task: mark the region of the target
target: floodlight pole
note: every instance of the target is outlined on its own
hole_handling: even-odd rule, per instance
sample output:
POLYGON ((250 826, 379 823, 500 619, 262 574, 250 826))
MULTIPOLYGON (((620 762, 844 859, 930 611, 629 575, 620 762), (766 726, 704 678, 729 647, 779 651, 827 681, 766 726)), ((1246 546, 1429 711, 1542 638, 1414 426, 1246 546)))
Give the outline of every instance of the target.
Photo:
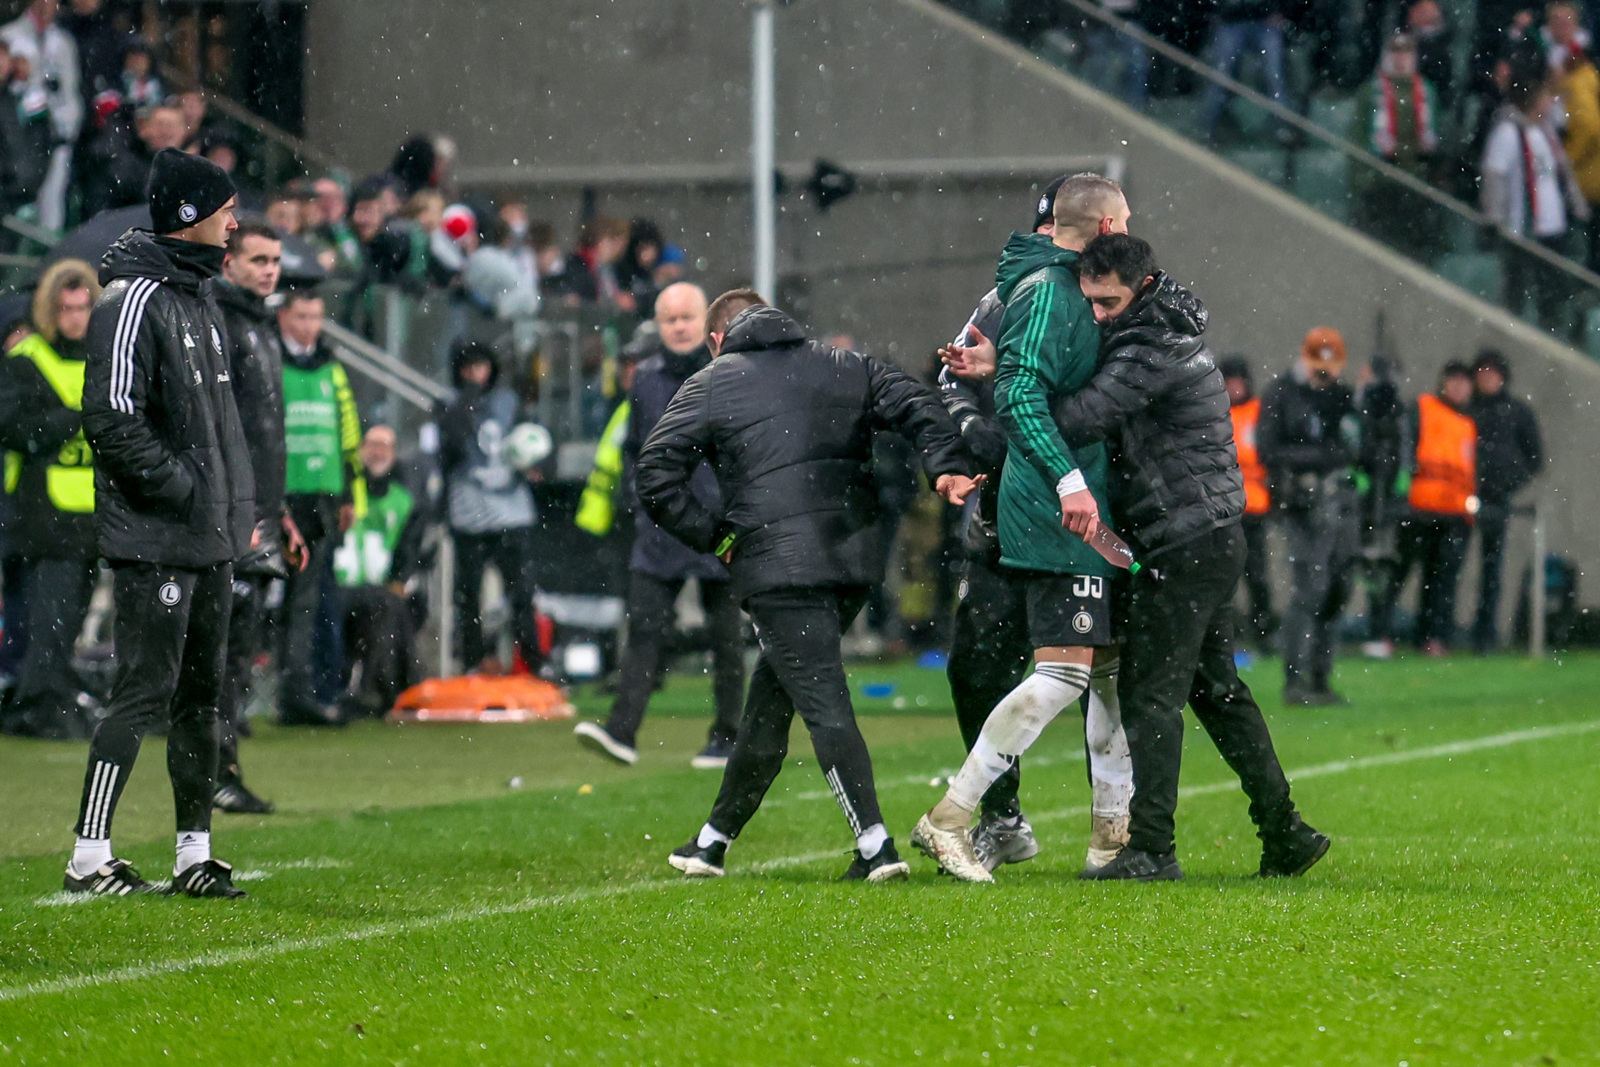
POLYGON ((770 0, 755 0, 752 23, 752 138, 751 153, 754 214, 753 245, 753 287, 769 301, 777 301, 775 267, 775 198, 774 194, 775 146, 774 4, 770 0))

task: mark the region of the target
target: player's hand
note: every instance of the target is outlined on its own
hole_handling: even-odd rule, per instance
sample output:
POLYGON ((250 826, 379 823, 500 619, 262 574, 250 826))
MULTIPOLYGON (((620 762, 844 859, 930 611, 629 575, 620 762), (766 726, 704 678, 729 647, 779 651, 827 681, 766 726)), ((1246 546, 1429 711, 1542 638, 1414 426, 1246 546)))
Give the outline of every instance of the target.
POLYGON ((281 523, 283 529, 286 558, 302 573, 309 564, 309 555, 305 541, 295 521, 286 513, 282 518, 281 523))
POLYGON ((935 491, 949 503, 958 507, 964 505, 968 496, 982 486, 988 477, 981 474, 972 479, 962 475, 945 474, 938 477, 935 484, 935 491))
POLYGON ((997 351, 995 345, 974 326, 968 326, 967 331, 968 346, 949 345, 939 349, 938 354, 942 362, 958 377, 983 381, 993 377, 997 366, 997 351))
POLYGON ((1084 489, 1059 498, 1062 511, 1062 524, 1073 533, 1086 540, 1093 536, 1099 525, 1098 506, 1092 493, 1088 489, 1084 489))

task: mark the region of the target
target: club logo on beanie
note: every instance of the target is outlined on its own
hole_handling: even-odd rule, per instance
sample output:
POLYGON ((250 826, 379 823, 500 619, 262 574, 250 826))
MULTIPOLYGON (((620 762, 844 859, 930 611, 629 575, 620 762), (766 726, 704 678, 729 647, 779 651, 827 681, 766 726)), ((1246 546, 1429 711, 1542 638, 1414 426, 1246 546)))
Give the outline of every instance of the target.
POLYGON ((178 216, 180 220, 186 223, 194 223, 197 219, 198 215, 198 211, 194 205, 185 203, 178 209, 178 216))
POLYGON ((156 154, 152 163, 146 187, 153 229, 156 234, 170 234, 196 224, 224 207, 237 192, 230 178, 217 164, 197 155, 190 155, 169 147, 156 154))

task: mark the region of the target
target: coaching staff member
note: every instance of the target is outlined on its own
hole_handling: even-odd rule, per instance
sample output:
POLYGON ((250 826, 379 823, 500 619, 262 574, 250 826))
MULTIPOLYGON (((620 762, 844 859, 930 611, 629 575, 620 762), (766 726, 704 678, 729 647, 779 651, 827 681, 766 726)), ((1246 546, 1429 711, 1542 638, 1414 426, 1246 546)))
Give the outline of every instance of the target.
POLYGON ((1329 839, 1300 821, 1260 709, 1234 667, 1232 598, 1244 566, 1244 488, 1233 442, 1227 388, 1201 336, 1209 315, 1195 297, 1158 269, 1149 243, 1123 233, 1091 241, 1078 265, 1080 283, 1104 329, 1101 369, 1085 388, 1057 403, 1055 413, 1065 438, 1075 448, 1109 436, 1115 442, 1111 495, 1146 564, 1130 585, 1119 690, 1134 779, 1128 845, 1113 862, 1079 877, 1101 880, 1182 878, 1174 850, 1174 823, 1182 749, 1183 705, 1189 703, 1250 798, 1250 813, 1264 844, 1260 875, 1300 875, 1327 851, 1329 839))
POLYGON ((818 761, 858 843, 846 880, 884 881, 908 875, 882 823, 866 746, 857 727, 840 656, 840 640, 882 575, 884 558, 871 465, 873 430, 884 427, 900 432, 922 452, 925 470, 947 500, 958 505, 975 486, 960 435, 934 394, 903 373, 878 361, 807 339, 798 324, 748 289, 717 297, 707 313, 707 331, 714 362, 687 380, 670 404, 639 455, 635 484, 641 504, 663 529, 698 551, 714 551, 726 560, 735 589, 755 624, 762 648, 734 745, 711 816, 699 833, 669 857, 673 866, 690 876, 721 876, 726 848, 752 817, 783 764, 793 715, 798 709, 810 733, 818 761), (692 490, 693 472, 703 460, 711 463, 721 491, 721 514, 707 508, 692 490))
POLYGON ((155 156, 147 192, 154 231, 129 230, 108 250, 101 266, 102 293, 90 317, 83 408, 84 430, 96 457, 96 528, 99 551, 113 568, 118 666, 106 716, 91 741, 75 849, 64 880, 67 891, 121 895, 151 889, 126 862, 114 858, 110 838, 115 809, 147 729, 171 709, 166 760, 173 786, 178 835, 173 890, 190 896, 240 897, 227 864, 211 859, 209 831, 218 758, 217 710, 223 682, 234 561, 250 548, 254 514, 254 488, 248 447, 235 403, 220 315, 206 284, 220 273, 227 238, 234 229, 235 188, 221 167, 170 148, 155 156))

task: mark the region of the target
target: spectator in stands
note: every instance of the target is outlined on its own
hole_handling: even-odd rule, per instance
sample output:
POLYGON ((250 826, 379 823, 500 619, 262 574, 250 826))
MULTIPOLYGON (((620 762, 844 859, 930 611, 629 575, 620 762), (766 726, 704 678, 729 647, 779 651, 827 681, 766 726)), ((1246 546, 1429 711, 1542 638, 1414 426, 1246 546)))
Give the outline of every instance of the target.
POLYGON ((365 504, 361 515, 347 531, 333 564, 342 590, 349 679, 343 706, 345 717, 380 716, 394 706, 395 698, 419 677, 414 645, 417 620, 413 605, 421 590, 423 520, 416 496, 396 477, 396 435, 392 428, 378 424, 367 431, 360 448, 361 475, 357 483, 357 497, 365 504))
POLYGON ((412 196, 403 207, 401 215, 409 224, 413 242, 412 256, 422 257, 427 283, 440 288, 447 288, 455 282, 465 262, 465 258, 459 246, 445 227, 447 209, 444 198, 436 189, 423 189, 412 196))
MULTIPOLYGON (((0 36, 0 213, 9 214, 35 200, 48 171, 54 135, 42 94, 29 94, 26 75, 19 75, 10 44, 0 36), (26 103, 31 96, 36 105, 30 112, 26 103)), ((20 65, 26 66, 25 56, 20 65)))
POLYGON ((1393 591, 1397 597, 1414 566, 1421 570, 1421 587, 1413 640, 1428 656, 1445 656, 1454 639, 1456 595, 1460 569, 1465 556, 1472 518, 1478 506, 1475 460, 1477 429, 1468 412, 1473 398, 1473 372, 1466 364, 1452 360, 1443 369, 1437 394, 1422 394, 1408 417, 1408 438, 1412 443, 1403 474, 1410 510, 1399 526, 1399 566, 1393 591))
POLYGON ((537 291, 540 287, 537 257, 530 240, 530 221, 526 204, 519 201, 511 201, 501 205, 499 209, 500 217, 507 227, 509 235, 507 247, 517 261, 525 282, 537 291))
POLYGON ((284 725, 329 725, 341 721, 341 711, 332 702, 333 694, 316 692, 313 649, 324 576, 331 573, 333 551, 354 521, 353 482, 361 436, 359 417, 346 373, 323 341, 324 303, 315 290, 289 290, 277 314, 283 345, 283 395, 286 437, 286 506, 307 547, 309 562, 303 571, 291 571, 285 592, 283 648, 280 663, 279 713, 284 725))
MULTIPOLYGON (((1570 218, 1588 219, 1588 207, 1577 184, 1565 152, 1547 117, 1551 101, 1544 88, 1545 70, 1542 56, 1523 54, 1511 66, 1504 104, 1499 110, 1485 146, 1482 162, 1481 210, 1506 233, 1535 241, 1561 256, 1566 254, 1570 218)), ((1529 298, 1533 299, 1539 324, 1560 331, 1570 325, 1565 304, 1571 290, 1561 273, 1508 244, 1503 260, 1507 306, 1521 314, 1529 298)))
POLYGON ((9 351, 0 366, 0 443, 6 447, 5 490, 14 496, 19 521, 11 531, 11 548, 26 560, 28 642, 4 721, 6 733, 57 739, 89 737, 91 700, 84 695, 72 659, 93 592, 99 555, 94 532, 94 463, 82 429, 81 412, 89 312, 100 291, 93 268, 81 261, 66 258, 43 274, 33 300, 34 332, 9 351))
POLYGON ((300 201, 285 190, 280 190, 268 196, 263 213, 266 223, 274 228, 282 236, 290 236, 297 235, 301 229, 300 201))
POLYGON ((1229 397, 1234 440, 1245 487, 1246 503, 1242 527, 1245 539, 1246 555, 1243 585, 1246 599, 1247 639, 1265 645, 1277 631, 1278 622, 1272 604, 1267 544, 1271 501, 1266 470, 1261 461, 1258 448, 1258 430, 1262 401, 1255 396, 1249 364, 1241 355, 1231 355, 1218 363, 1229 397))
POLYGON ((165 148, 179 148, 183 135, 182 117, 175 108, 163 104, 138 111, 134 118, 134 137, 128 137, 128 127, 115 116, 107 122, 105 129, 90 145, 84 167, 85 213, 91 215, 107 208, 134 206, 144 202, 146 181, 155 154, 165 148))
POLYGON ((567 254, 563 251, 553 227, 547 223, 535 223, 530 225, 528 241, 534 251, 542 297, 569 307, 596 300, 596 286, 594 276, 579 256, 567 254))
POLYGON ((1473 369, 1475 392, 1469 411, 1477 430, 1476 479, 1479 508, 1474 521, 1480 538, 1479 594, 1472 635, 1473 648, 1482 654, 1498 648, 1498 620, 1506 536, 1515 495, 1543 469, 1544 455, 1538 419, 1531 405, 1507 392, 1511 377, 1509 364, 1499 352, 1488 348, 1478 354, 1473 369))
POLYGON ((1546 36, 1550 42, 1553 90, 1565 114, 1562 142, 1577 184, 1589 209, 1585 259, 1592 270, 1600 261, 1600 179, 1600 75, 1587 51, 1580 26, 1577 6, 1572 3, 1552 3, 1547 11, 1546 36))
POLYGON ((654 308, 656 296, 663 284, 658 278, 658 273, 669 269, 663 261, 665 242, 658 226, 650 219, 636 218, 631 221, 628 242, 616 266, 616 277, 618 288, 631 294, 637 308, 654 308))
MULTIPOLYGON (((1088 54, 1103 63, 1109 62, 1113 69, 1102 72, 1096 83, 1102 88, 1113 89, 1126 103, 1141 111, 1146 110, 1149 102, 1149 77, 1152 58, 1148 49, 1137 40, 1095 19, 1088 19, 1085 29, 1085 48, 1088 54)), ((1141 18, 1142 0, 1098 0, 1099 6, 1108 13, 1138 28, 1147 28, 1141 18)))
POLYGON ((312 182, 322 219, 317 233, 324 244, 335 252, 336 260, 331 273, 353 278, 361 273, 363 261, 361 242, 355 233, 347 216, 347 199, 345 187, 336 179, 324 176, 312 182))
POLYGON ((164 91, 160 79, 154 72, 153 59, 148 47, 136 38, 129 46, 125 54, 120 86, 124 100, 137 109, 161 103, 164 99, 164 91))
POLYGON ((576 256, 584 262, 593 276, 595 284, 595 299, 602 304, 613 306, 623 311, 633 311, 636 307, 635 296, 620 287, 617 270, 620 259, 628 244, 630 227, 626 220, 608 216, 598 216, 585 222, 581 228, 576 256))
POLYGON ((198 151, 198 146, 214 125, 204 93, 198 89, 191 88, 179 92, 168 102, 175 105, 179 111, 183 120, 184 134, 182 145, 185 151, 198 151))
POLYGON ((0 36, 9 42, 14 58, 25 52, 28 60, 28 81, 23 103, 32 109, 27 96, 42 93, 55 141, 48 170, 36 198, 39 224, 50 230, 63 230, 66 220, 66 202, 74 147, 84 119, 85 109, 79 86, 79 65, 77 49, 72 37, 57 24, 58 0, 32 0, 19 18, 0 28, 0 36))
POLYGON ((232 175, 239 167, 239 151, 235 142, 224 133, 206 134, 199 143, 199 152, 205 158, 214 163, 227 174, 232 175))
POLYGON ((462 661, 466 670, 498 671, 502 665, 492 660, 483 627, 481 594, 484 571, 491 562, 500 574, 509 605, 514 640, 529 668, 536 671, 544 664, 535 611, 531 540, 535 514, 532 494, 526 478, 509 465, 500 445, 521 419, 521 405, 515 393, 499 380, 500 368, 492 347, 473 341, 460 341, 452 351, 452 379, 457 393, 439 414, 440 464, 446 483, 447 516, 456 553, 455 606, 462 661))
POLYGON ((470 306, 486 318, 501 322, 537 315, 540 305, 539 291, 524 271, 509 246, 511 240, 510 231, 498 214, 485 212, 476 217, 477 246, 467 257, 461 273, 461 286, 470 306))
POLYGON ((88 105, 99 93, 111 89, 120 89, 124 63, 125 35, 119 32, 114 19, 101 0, 70 0, 69 9, 60 13, 58 22, 73 38, 79 59, 79 83, 84 103, 88 105))
POLYGON ((1342 380, 1347 358, 1342 334, 1329 326, 1309 330, 1294 368, 1273 382, 1263 394, 1257 437, 1261 462, 1267 469, 1270 494, 1288 544, 1293 590, 1282 624, 1286 704, 1325 705, 1343 701, 1329 686, 1339 618, 1346 600, 1351 566, 1358 547, 1356 501, 1350 472, 1359 454, 1359 427, 1352 391, 1342 380))
MULTIPOLYGON (((1376 74, 1358 95, 1354 112, 1357 137, 1374 155, 1426 182, 1432 178, 1440 140, 1436 122, 1440 107, 1435 89, 1420 72, 1415 42, 1408 34, 1396 33, 1387 40, 1376 74)), ((1351 186, 1358 227, 1396 245, 1400 250, 1425 261, 1437 251, 1441 227, 1431 201, 1402 187, 1367 167, 1352 167, 1351 186)))
MULTIPOLYGON (((1217 0, 1209 44, 1205 56, 1206 63, 1224 75, 1231 77, 1237 74, 1240 58, 1247 53, 1258 58, 1269 96, 1278 104, 1286 104, 1283 59, 1284 55, 1283 18, 1277 0, 1217 0)), ((1216 139, 1218 123, 1231 94, 1217 83, 1209 83, 1202 103, 1201 130, 1207 141, 1216 139)))
POLYGON ((1415 44, 1418 71, 1435 92, 1443 110, 1450 109, 1455 82, 1453 44, 1453 33, 1437 0, 1415 0, 1407 9, 1404 30, 1415 44))

